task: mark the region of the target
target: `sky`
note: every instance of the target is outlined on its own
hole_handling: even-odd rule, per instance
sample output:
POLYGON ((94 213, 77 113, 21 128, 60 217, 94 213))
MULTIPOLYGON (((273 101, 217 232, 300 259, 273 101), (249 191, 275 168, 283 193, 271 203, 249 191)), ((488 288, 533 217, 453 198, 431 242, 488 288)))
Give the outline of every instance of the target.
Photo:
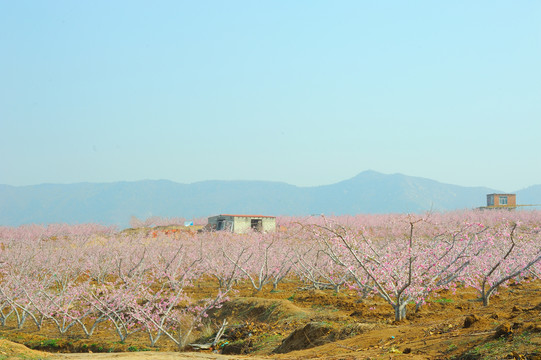
POLYGON ((316 0, 276 1, 142 1, 130 0, 56 1, 0 0, 0 184, 20 186, 47 183, 105 182, 164 179, 186 184, 206 180, 255 180, 280 181, 299 186, 314 186, 340 182, 368 169, 388 174, 399 173, 465 186, 485 186, 502 191, 515 191, 541 182, 541 1, 462 0, 454 1, 320 1, 316 0))

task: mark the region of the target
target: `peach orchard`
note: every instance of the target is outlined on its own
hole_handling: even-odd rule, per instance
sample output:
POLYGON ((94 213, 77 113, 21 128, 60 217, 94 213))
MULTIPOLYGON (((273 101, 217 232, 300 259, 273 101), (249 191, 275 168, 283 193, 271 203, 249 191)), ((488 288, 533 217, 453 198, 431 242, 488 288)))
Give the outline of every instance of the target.
POLYGON ((407 311, 415 311, 440 290, 470 287, 476 288, 483 305, 490 306, 490 297, 509 282, 527 281, 541 276, 541 211, 463 211, 420 215, 366 215, 334 217, 279 218, 277 232, 237 234, 222 232, 195 232, 175 230, 143 229, 119 232, 113 228, 93 224, 7 227, 0 227, 0 325, 22 328, 30 323, 40 329, 44 323, 54 324, 61 335, 77 328, 90 338, 98 327, 110 327, 122 342, 135 332, 146 332, 151 347, 163 336, 182 348, 193 331, 204 322, 210 310, 220 306, 232 296, 238 286, 251 286, 254 292, 276 290, 284 280, 297 282, 299 289, 355 289, 358 297, 381 296, 390 306, 389 316, 398 321, 404 319, 407 311), (213 283, 214 293, 205 298, 189 296, 201 281, 213 283))

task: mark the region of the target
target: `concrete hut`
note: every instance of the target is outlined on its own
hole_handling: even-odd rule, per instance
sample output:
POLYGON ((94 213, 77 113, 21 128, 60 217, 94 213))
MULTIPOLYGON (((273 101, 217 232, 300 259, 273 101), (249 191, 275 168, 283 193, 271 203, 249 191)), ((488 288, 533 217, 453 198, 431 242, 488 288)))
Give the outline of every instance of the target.
POLYGON ((262 232, 271 232, 276 230, 276 217, 272 216, 256 215, 244 215, 222 214, 221 215, 213 216, 208 218, 208 225, 211 229, 219 231, 229 231, 235 233, 245 233, 251 229, 262 232))

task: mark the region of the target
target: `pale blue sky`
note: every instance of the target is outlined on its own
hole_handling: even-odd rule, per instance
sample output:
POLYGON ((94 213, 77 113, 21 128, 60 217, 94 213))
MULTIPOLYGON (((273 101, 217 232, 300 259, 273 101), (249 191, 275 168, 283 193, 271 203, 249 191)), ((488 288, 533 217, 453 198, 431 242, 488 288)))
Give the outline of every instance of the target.
POLYGON ((464 186, 487 186, 510 192, 541 182, 541 1, 151 1, 24 1, 0 0, 0 183, 14 185, 156 179, 167 179, 183 183, 214 179, 281 181, 300 186, 329 184, 351 177, 364 170, 413 175, 464 186))

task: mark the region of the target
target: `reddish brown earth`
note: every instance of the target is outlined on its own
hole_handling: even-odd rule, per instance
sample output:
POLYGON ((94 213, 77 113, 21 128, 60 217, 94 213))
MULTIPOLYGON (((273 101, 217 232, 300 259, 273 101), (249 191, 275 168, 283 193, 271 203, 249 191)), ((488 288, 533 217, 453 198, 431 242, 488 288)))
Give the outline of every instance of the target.
MULTIPOLYGON (((159 342, 159 348, 150 348, 145 334, 133 334, 124 344, 120 344, 112 328, 103 327, 90 339, 85 339, 78 330, 61 337, 53 326, 47 325, 40 333, 29 323, 22 331, 8 327, 0 329, 0 335, 4 338, 37 350, 55 352, 48 357, 54 359, 220 359, 236 358, 309 359, 316 358, 331 359, 541 359, 541 280, 517 284, 501 289, 500 294, 493 296, 490 306, 483 307, 474 289, 459 289, 456 294, 441 292, 416 313, 409 307, 407 320, 394 324, 392 308, 378 297, 360 298, 354 293, 344 292, 337 294, 330 290, 299 290, 299 284, 294 281, 281 285, 278 292, 263 291, 254 295, 247 287, 236 293, 228 304, 210 316, 214 321, 205 328, 191 341, 201 343, 210 339, 223 318, 227 318, 231 325, 227 331, 219 355, 209 351, 177 353, 174 344, 163 337, 159 342)), ((8 351, 10 342, 4 341, 0 349, 0 359, 35 359, 45 357, 43 353, 35 354, 28 349, 20 347, 8 351)), ((212 289, 203 287, 197 289, 198 295, 203 296, 212 289)))

